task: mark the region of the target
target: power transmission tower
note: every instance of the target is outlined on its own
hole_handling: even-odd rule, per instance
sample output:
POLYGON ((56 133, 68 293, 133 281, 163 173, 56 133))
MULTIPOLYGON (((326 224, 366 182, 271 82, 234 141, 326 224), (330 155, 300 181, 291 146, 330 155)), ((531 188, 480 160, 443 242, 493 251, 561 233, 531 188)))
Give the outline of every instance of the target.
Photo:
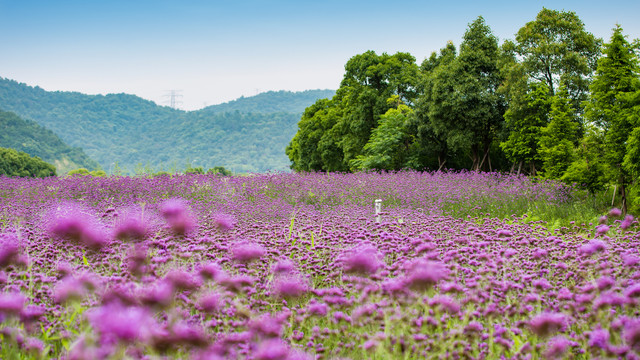
POLYGON ((178 109, 178 106, 182 104, 182 101, 180 100, 183 96, 182 94, 182 90, 167 90, 164 96, 165 100, 164 103, 169 105, 170 107, 174 109, 178 109))

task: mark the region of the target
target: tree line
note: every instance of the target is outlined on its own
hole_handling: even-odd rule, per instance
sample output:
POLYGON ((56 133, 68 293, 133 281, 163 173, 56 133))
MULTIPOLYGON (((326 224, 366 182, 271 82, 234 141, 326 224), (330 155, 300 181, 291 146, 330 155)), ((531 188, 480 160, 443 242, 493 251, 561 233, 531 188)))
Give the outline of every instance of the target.
POLYGON ((54 166, 45 162, 38 157, 32 157, 27 153, 7 148, 0 148, 0 177, 4 176, 13 177, 34 177, 43 178, 51 176, 56 176, 56 170, 54 166))
POLYGON ((344 77, 334 98, 319 100, 305 110, 298 124, 298 130, 286 149, 293 171, 346 171, 415 169, 422 170, 467 169, 478 171, 507 171, 575 183, 595 193, 611 183, 620 191, 625 212, 628 199, 637 198, 640 169, 640 74, 638 66, 640 41, 628 41, 620 25, 616 25, 607 44, 585 30, 584 24, 574 12, 543 9, 520 29, 513 40, 499 41, 481 16, 469 24, 459 48, 450 42, 419 64, 410 53, 380 54, 370 51, 354 56, 346 63, 344 77))

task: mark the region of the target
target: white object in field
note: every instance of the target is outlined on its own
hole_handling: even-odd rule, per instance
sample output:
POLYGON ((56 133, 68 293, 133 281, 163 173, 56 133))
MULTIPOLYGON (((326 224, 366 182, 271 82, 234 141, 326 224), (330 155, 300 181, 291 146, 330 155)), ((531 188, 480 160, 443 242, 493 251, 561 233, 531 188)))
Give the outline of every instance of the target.
POLYGON ((376 199, 375 202, 375 206, 376 222, 379 223, 381 222, 381 214, 380 216, 381 210, 382 200, 380 199, 376 199))

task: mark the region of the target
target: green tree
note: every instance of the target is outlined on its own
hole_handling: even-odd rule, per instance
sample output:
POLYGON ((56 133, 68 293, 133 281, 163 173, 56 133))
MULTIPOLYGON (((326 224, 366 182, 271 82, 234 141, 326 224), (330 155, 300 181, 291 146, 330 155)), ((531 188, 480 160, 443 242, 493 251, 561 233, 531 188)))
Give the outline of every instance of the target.
POLYGON ((549 119, 549 114, 552 99, 549 95, 549 90, 545 83, 539 82, 534 82, 528 85, 528 92, 521 95, 514 96, 507 111, 504 116, 508 133, 508 138, 499 144, 509 160, 518 166, 517 173, 520 173, 523 163, 528 169, 529 174, 536 175, 536 163, 539 157, 539 141, 543 127, 547 126, 549 119))
POLYGON ((291 162, 291 168, 295 171, 348 171, 350 161, 361 155, 365 144, 369 141, 372 132, 378 125, 380 116, 400 103, 412 104, 415 99, 418 70, 414 57, 407 53, 386 54, 378 55, 371 50, 351 58, 345 66, 345 74, 336 95, 330 100, 323 99, 306 109, 298 125, 298 131, 287 147, 286 153, 291 162), (397 104, 387 104, 387 99, 397 95, 397 104))
MULTIPOLYGON (((634 169, 631 161, 627 161, 627 166, 622 166, 630 149, 633 154, 634 132, 634 117, 638 113, 632 110, 633 94, 640 90, 638 56, 634 47, 627 41, 622 33, 622 28, 618 25, 614 28, 610 42, 604 45, 604 56, 599 59, 595 76, 591 86, 591 95, 586 105, 585 117, 604 130, 605 161, 608 166, 611 177, 621 190, 623 210, 627 211, 627 202, 626 189, 632 181, 632 173, 634 169)), ((632 155, 627 158, 631 159, 632 155)))
POLYGON ((333 128, 340 119, 342 110, 338 100, 335 96, 333 100, 321 99, 305 110, 298 125, 298 131, 289 144, 285 151, 291 162, 291 168, 295 171, 346 171, 347 167, 343 160, 342 150, 337 143, 333 128))
POLYGON ((578 140, 578 125, 575 119, 575 114, 571 106, 568 91, 562 84, 554 98, 551 106, 550 119, 549 124, 541 129, 540 146, 539 151, 541 159, 543 163, 543 173, 546 178, 555 179, 560 179, 564 174, 574 159, 574 148, 578 140))
POLYGON ((90 175, 90 171, 88 169, 84 168, 80 168, 69 171, 67 174, 69 176, 86 176, 90 175))
POLYGON ((575 113, 579 115, 582 103, 586 98, 589 88, 590 77, 595 69, 600 52, 601 41, 584 29, 584 24, 574 12, 557 11, 544 8, 537 14, 536 19, 528 23, 517 32, 515 52, 521 57, 526 73, 534 80, 546 83, 552 96, 557 91, 561 83, 565 85, 575 113))
POLYGON ((593 194, 597 191, 602 190, 607 183, 606 172, 606 168, 603 161, 604 152, 603 133, 601 129, 593 126, 589 126, 584 136, 575 150, 575 159, 569 166, 564 174, 562 175, 561 180, 570 184, 574 183, 586 189, 593 194))
POLYGON ((438 65, 433 75, 428 96, 429 121, 435 134, 442 135, 446 138, 448 148, 456 152, 467 152, 472 160, 472 169, 479 170, 486 164, 491 171, 491 161, 489 151, 492 143, 503 124, 505 107, 504 97, 497 91, 502 79, 498 67, 499 51, 497 38, 493 34, 481 16, 469 25, 460 48, 460 55, 453 60, 445 64, 438 65))
POLYGON ((446 73, 448 65, 457 58, 457 50, 454 44, 449 41, 445 47, 440 50, 439 54, 433 52, 429 58, 425 59, 421 65, 421 74, 418 89, 420 93, 416 101, 414 115, 410 120, 411 132, 416 134, 416 139, 414 145, 414 154, 418 157, 411 168, 430 168, 431 157, 438 161, 432 166, 440 170, 445 167, 450 157, 455 154, 455 149, 451 150, 447 143, 448 128, 446 125, 449 120, 453 120, 454 112, 443 111, 438 107, 443 104, 437 102, 441 85, 447 85, 442 81, 447 78, 440 73, 446 73))
POLYGON ((30 157, 27 153, 7 148, 0 148, 0 176, 3 175, 13 177, 35 177, 42 178, 52 176, 56 176, 56 172, 54 166, 43 161, 38 157, 30 157))
POLYGON ((392 107, 386 100, 394 95, 398 95, 398 101, 408 104, 412 104, 416 96, 416 86, 418 74, 418 67, 413 56, 407 53, 399 52, 393 55, 386 54, 378 55, 371 50, 351 58, 345 66, 345 74, 336 96, 343 110, 342 115, 333 130, 334 140, 341 148, 344 156, 344 165, 361 154, 364 146, 370 138, 371 132, 377 126, 379 117, 392 107))
POLYGON ((232 176, 233 174, 231 171, 222 166, 215 166, 215 167, 208 169, 206 173, 209 174, 215 174, 225 176, 232 176))
POLYGON ((185 174, 196 174, 201 175, 205 173, 204 168, 202 167, 190 167, 185 170, 185 174))
MULTIPOLYGON (((373 169, 384 170, 399 170, 405 167, 407 158, 409 157, 410 141, 411 136, 408 131, 408 122, 413 110, 406 105, 401 104, 396 108, 389 109, 379 120, 379 124, 373 131, 370 139, 364 147, 363 155, 359 155, 356 159, 352 160, 350 164, 353 170, 369 170, 373 169)), ((392 103, 397 103, 397 97, 390 98, 392 103)))

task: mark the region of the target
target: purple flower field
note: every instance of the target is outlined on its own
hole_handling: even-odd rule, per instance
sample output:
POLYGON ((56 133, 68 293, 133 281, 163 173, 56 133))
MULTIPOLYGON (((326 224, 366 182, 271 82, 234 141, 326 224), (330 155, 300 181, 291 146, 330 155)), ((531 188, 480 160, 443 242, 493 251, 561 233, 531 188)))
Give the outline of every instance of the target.
POLYGON ((243 177, 202 176, 18 179, 0 178, 0 358, 5 359, 293 359, 415 359, 419 358, 466 359, 579 359, 612 358, 640 359, 640 233, 637 221, 615 209, 606 214, 585 215, 557 227, 544 220, 543 214, 557 211, 556 218, 576 210, 574 190, 559 184, 493 173, 431 173, 405 172, 381 174, 272 174, 243 177), (382 199, 380 222, 375 221, 374 200, 382 199))

